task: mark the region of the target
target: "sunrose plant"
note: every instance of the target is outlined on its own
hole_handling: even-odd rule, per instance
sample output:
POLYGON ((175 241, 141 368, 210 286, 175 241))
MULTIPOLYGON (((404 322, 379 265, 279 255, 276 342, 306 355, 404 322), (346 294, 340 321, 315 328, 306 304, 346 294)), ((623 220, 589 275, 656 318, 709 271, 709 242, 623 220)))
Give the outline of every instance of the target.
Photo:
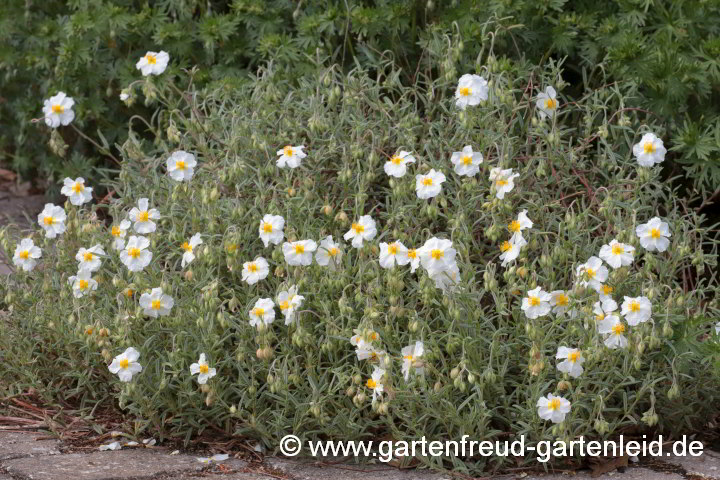
MULTIPOLYGON (((717 244, 693 209, 679 201, 659 178, 660 165, 638 165, 634 147, 648 130, 641 112, 630 111, 625 122, 604 123, 605 112, 627 104, 616 90, 603 90, 579 103, 561 104, 561 72, 555 66, 529 71, 515 65, 500 76, 482 67, 460 80, 419 76, 414 87, 370 80, 361 70, 342 78, 329 69, 322 79, 300 77, 300 90, 292 89, 263 70, 252 84, 235 91, 156 92, 173 114, 176 129, 148 144, 130 137, 109 205, 66 201, 64 206, 48 205, 33 236, 17 242, 3 234, 2 244, 17 266, 2 294, 13 321, 2 323, 0 375, 12 374, 14 389, 51 384, 65 400, 116 404, 151 433, 187 439, 207 428, 256 439, 273 450, 284 434, 349 440, 389 434, 398 439, 470 437, 489 441, 523 433, 529 440, 611 437, 629 427, 660 425, 669 431, 688 425, 703 426, 709 410, 719 402, 716 262, 717 244), (539 85, 554 85, 540 92, 527 88, 530 77, 539 85), (187 168, 192 157, 192 176, 172 174, 187 168)), ((487 459, 451 464, 441 457, 421 461, 470 473, 485 468, 487 459)))

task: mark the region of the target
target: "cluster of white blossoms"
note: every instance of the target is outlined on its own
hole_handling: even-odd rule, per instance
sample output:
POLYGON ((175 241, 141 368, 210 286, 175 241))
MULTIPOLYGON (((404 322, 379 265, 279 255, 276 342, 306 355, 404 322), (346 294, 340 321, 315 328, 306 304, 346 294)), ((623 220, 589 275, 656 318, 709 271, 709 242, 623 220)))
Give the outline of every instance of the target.
MULTIPOLYGON (((297 294, 297 286, 290 286, 287 290, 283 290, 278 293, 276 298, 278 307, 285 318, 285 326, 290 325, 293 321, 297 312, 298 312, 306 297, 297 294)), ((275 319, 275 302, 270 298, 259 298, 249 313, 249 322, 251 326, 256 327, 261 331, 267 326, 273 323, 275 319)))
POLYGON ((500 247, 501 252, 500 259, 502 262, 502 266, 506 266, 518 257, 522 248, 528 244, 522 234, 523 230, 532 228, 533 223, 527 216, 527 210, 522 210, 518 215, 517 219, 511 221, 508 225, 508 229, 511 234, 511 238, 503 242, 500 247))

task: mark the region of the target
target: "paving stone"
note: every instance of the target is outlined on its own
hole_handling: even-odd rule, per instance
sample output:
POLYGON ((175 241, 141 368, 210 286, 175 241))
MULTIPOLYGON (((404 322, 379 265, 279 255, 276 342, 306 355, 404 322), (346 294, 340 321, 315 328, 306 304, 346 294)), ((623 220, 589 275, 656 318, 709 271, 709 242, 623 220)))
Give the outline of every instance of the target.
POLYGON ((683 457, 675 456, 666 457, 661 460, 674 465, 678 465, 685 469, 688 474, 699 475, 709 479, 720 480, 720 453, 707 450, 706 449, 700 457, 685 456, 683 457))
POLYGON ((31 456, 52 455, 56 455, 60 453, 58 449, 59 441, 51 439, 39 440, 37 438, 47 438, 49 434, 29 432, 25 433, 7 432, 0 431, 0 461, 31 456))
POLYGON ((127 450, 96 452, 88 454, 69 454, 50 457, 40 457, 16 459, 2 462, 6 470, 13 477, 24 480, 136 480, 155 479, 163 476, 200 471, 205 466, 197 461, 195 457, 184 455, 172 456, 164 452, 144 450, 127 450))
POLYGON ((516 477, 525 480, 686 480, 684 476, 674 473, 659 472, 641 467, 627 467, 624 472, 615 471, 606 473, 596 477, 592 477, 589 471, 582 471, 572 474, 532 474, 525 477, 516 477))
POLYGON ((383 464, 374 464, 364 465, 351 463, 343 464, 320 465, 314 460, 291 460, 272 457, 266 459, 266 464, 296 480, 335 480, 339 479, 346 480, 450 480, 450 474, 441 474, 427 470, 410 469, 402 470, 383 464))

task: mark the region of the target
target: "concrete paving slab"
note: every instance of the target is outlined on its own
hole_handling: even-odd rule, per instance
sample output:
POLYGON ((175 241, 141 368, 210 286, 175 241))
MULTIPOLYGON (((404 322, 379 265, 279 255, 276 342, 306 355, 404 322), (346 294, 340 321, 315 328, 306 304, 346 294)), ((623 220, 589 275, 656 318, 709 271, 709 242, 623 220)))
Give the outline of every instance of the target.
POLYGON ((60 453, 59 448, 59 441, 51 439, 39 439, 48 437, 48 434, 43 433, 25 432, 21 433, 0 431, 0 461, 31 456, 56 455, 60 453))
POLYGON ((15 459, 2 462, 8 474, 18 479, 27 480, 138 480, 153 479, 174 474, 197 472, 207 466, 198 462, 195 457, 184 455, 172 456, 164 452, 145 450, 120 450, 97 452, 86 454, 73 454, 15 459))
POLYGON ((609 472, 596 477, 592 477, 589 471, 580 471, 574 474, 531 474, 525 477, 515 477, 524 480, 687 480, 683 475, 672 473, 660 472, 641 467, 628 467, 622 472, 619 471, 609 472))
POLYGON ((698 475, 708 479, 716 480, 720 480, 720 453, 707 450, 706 449, 700 457, 685 456, 681 457, 677 456, 666 457, 661 460, 671 464, 680 466, 686 470, 687 474, 698 475))
POLYGON ((300 460, 271 457, 266 459, 266 464, 280 472, 289 476, 295 480, 335 480, 339 479, 346 480, 448 480, 452 477, 448 474, 442 474, 426 470, 419 470, 413 469, 401 470, 385 464, 375 464, 363 465, 351 463, 337 464, 322 464, 313 460, 300 460))

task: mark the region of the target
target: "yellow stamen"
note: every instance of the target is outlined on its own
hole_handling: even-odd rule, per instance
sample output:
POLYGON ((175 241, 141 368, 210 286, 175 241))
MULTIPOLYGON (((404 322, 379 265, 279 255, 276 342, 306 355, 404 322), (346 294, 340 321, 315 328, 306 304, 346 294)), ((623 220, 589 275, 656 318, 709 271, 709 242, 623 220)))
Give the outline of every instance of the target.
POLYGON ((396 255, 398 251, 398 248, 396 244, 395 243, 388 245, 388 253, 392 255, 396 255))
POLYGON ((623 334, 625 332, 625 328, 624 324, 620 323, 618 323, 612 327, 612 330, 614 334, 619 335, 623 334))
POLYGON ((435 260, 438 260, 444 257, 444 251, 440 249, 435 249, 431 250, 431 258, 435 260))
POLYGON ((560 399, 556 398, 553 398, 553 399, 549 401, 547 407, 548 409, 553 411, 561 407, 561 403, 560 399))
POLYGON ((286 310, 290 308, 290 304, 289 301, 286 300, 280 304, 280 309, 282 310, 286 310))
POLYGON ((295 253, 299 255, 304 253, 305 249, 304 245, 300 244, 294 246, 295 253))
POLYGON ((412 259, 418 258, 417 257, 417 253, 416 249, 412 249, 408 250, 408 257, 412 259))
POLYGON ((595 278, 596 274, 596 272, 594 269, 585 267, 585 273, 587 274, 588 278, 592 278, 591 279, 595 278))
POLYGON ((521 231, 521 227, 520 223, 516 220, 512 220, 508 226, 509 231, 513 232, 514 233, 521 231))
POLYGON ((269 223, 265 222, 263 225, 263 232, 266 233, 272 233, 273 229, 273 227, 271 223, 269 223))
POLYGON ((608 285, 603 285, 602 289, 604 295, 610 295, 613 291, 613 287, 612 287, 608 285))
POLYGON ((370 339, 373 341, 375 341, 379 338, 377 333, 373 331, 370 335, 370 339))
POLYGON ((254 308, 252 312, 253 312, 253 314, 259 317, 261 317, 264 315, 264 311, 266 311, 262 308, 254 308))
POLYGON ((567 306, 569 302, 569 297, 563 294, 558 294, 555 298, 555 302, 557 306, 567 306))
POLYGON ((255 263, 251 263, 248 267, 248 270, 253 273, 257 272, 258 268, 256 264, 255 263))
POLYGON ((193 251, 193 247, 187 242, 184 242, 182 245, 182 249, 183 249, 188 252, 192 252, 193 251))
POLYGON ((124 369, 128 369, 130 364, 129 360, 127 359, 121 359, 119 363, 120 368, 124 369))
POLYGON ((635 312, 639 311, 641 307, 639 303, 636 301, 632 301, 629 306, 629 308, 631 312, 635 312))
POLYGON ((538 297, 534 296, 530 296, 529 298, 529 302, 530 306, 536 306, 540 305, 541 301, 538 297))
POLYGON ((433 181, 432 178, 428 177, 426 177, 422 180, 422 184, 425 186, 431 186, 433 185, 433 181))
POLYGON ((199 367, 199 372, 202 374, 206 374, 209 372, 209 368, 208 365, 204 364, 200 364, 199 367))
POLYGON ((654 145, 650 142, 646 142, 643 147, 644 153, 649 154, 651 154, 655 152, 655 149, 654 145))
POLYGON ((497 180, 496 181, 496 186, 500 187, 504 187, 504 186, 508 185, 508 181, 504 179, 499 179, 497 180))
POLYGON ((53 225, 55 223, 55 219, 54 218, 50 216, 47 216, 43 218, 43 221, 44 225, 49 226, 53 225))
POLYGON ((403 158, 398 156, 393 156, 390 161, 394 164, 396 165, 400 165, 403 161, 403 158))
POLYGON ((283 148, 283 152, 285 156, 289 156, 287 157, 293 156, 293 150, 291 146, 286 146, 283 148))
POLYGON ((623 246, 619 244, 615 244, 614 246, 613 244, 611 251, 613 255, 620 255, 624 253, 625 252, 623 246))
POLYGON ((573 363, 576 363, 580 357, 581 356, 580 352, 570 352, 568 355, 568 360, 573 363))
POLYGON ((472 158, 469 156, 463 156, 462 159, 463 164, 467 166, 472 164, 472 158))
POLYGON ((458 90, 459 94, 462 96, 466 97, 472 94, 472 89, 469 87, 460 87, 458 90))
POLYGON ((368 388, 375 389, 377 386, 377 382, 371 378, 372 379, 368 379, 366 384, 368 388))
POLYGON ((549 98, 545 100, 545 107, 548 109, 555 109, 557 106, 557 102, 555 99, 549 98))
POLYGON ((650 236, 654 239, 657 239, 661 237, 662 236, 659 230, 655 228, 652 228, 650 232, 650 236))
POLYGON ((84 261, 89 262, 87 261, 92 261, 94 257, 93 253, 89 252, 85 252, 83 256, 84 261))
POLYGON ((151 308, 154 310, 158 310, 162 308, 162 305, 161 300, 157 299, 156 300, 152 300, 151 304, 151 308))
POLYGON ((82 183, 78 182, 74 184, 72 188, 72 191, 77 194, 82 193, 85 189, 84 185, 82 183))
POLYGON ((364 232, 365 228, 363 225, 357 223, 353 223, 351 228, 357 233, 355 234, 359 234, 364 232))
POLYGON ((338 254, 339 250, 335 247, 332 247, 328 252, 329 255, 333 257, 334 257, 338 254))
POLYGON ((27 250, 23 251, 21 251, 18 256, 20 256, 18 257, 24 260, 27 260, 29 257, 29 251, 27 250))
POLYGON ((176 160, 175 166, 177 170, 184 170, 186 169, 186 165, 184 161, 180 160, 178 160, 177 162, 176 160))
POLYGON ((89 284, 88 280, 80 279, 78 281, 78 287, 80 290, 84 290, 88 288, 89 284))
POLYGON ((111 230, 111 235, 115 237, 118 237, 122 235, 122 230, 117 226, 113 226, 111 230))
POLYGON ((406 355, 403 357, 405 360, 409 360, 411 363, 413 360, 413 356, 411 355, 406 355))
POLYGON ((141 253, 141 250, 137 248, 133 247, 128 250, 128 255, 133 258, 135 259, 138 258, 141 253))
POLYGON ((147 211, 140 211, 142 212, 138 212, 136 216, 136 221, 139 222, 145 222, 149 220, 149 212, 147 211))
POLYGON ((148 63, 153 65, 157 63, 157 59, 155 55, 150 54, 146 54, 145 59, 146 59, 148 63))
POLYGON ((511 243, 508 241, 504 241, 500 248, 502 252, 505 252, 511 249, 512 247, 511 243))
POLYGON ((52 113, 57 114, 63 114, 65 109, 64 108, 62 105, 53 105, 52 108, 52 113))

